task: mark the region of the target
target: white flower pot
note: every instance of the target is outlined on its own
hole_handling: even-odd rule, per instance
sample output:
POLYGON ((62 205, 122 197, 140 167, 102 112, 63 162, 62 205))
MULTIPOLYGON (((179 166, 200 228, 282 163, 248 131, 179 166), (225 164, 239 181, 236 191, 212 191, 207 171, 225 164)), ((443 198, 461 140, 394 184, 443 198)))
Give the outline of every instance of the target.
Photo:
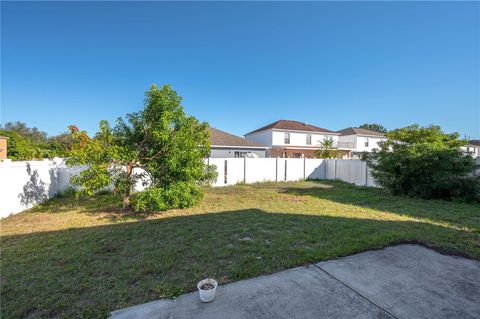
POLYGON ((203 302, 210 302, 215 299, 216 289, 218 285, 217 281, 213 279, 208 278, 201 281, 197 284, 197 286, 199 293, 200 300, 203 302), (210 284, 214 286, 212 287, 214 288, 205 290, 201 288, 204 284, 210 284))

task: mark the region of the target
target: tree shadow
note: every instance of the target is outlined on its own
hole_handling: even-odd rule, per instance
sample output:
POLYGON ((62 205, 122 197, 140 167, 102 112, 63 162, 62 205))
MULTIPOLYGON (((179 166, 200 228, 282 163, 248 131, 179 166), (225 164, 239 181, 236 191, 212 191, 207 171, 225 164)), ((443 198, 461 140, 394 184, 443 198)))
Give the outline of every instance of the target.
POLYGON ((23 187, 23 191, 18 197, 22 206, 27 207, 45 202, 47 200, 53 197, 57 194, 58 180, 58 173, 59 171, 57 167, 52 167, 48 169, 49 177, 49 184, 45 183, 41 178, 37 169, 32 169, 31 164, 27 162, 26 165, 26 171, 28 176, 28 180, 23 187))
MULTIPOLYGON (((57 214, 72 212, 77 213, 82 213, 112 222, 116 222, 136 220, 143 220, 156 215, 151 213, 138 213, 131 210, 125 211, 122 206, 122 200, 121 196, 110 193, 105 193, 101 194, 98 194, 92 197, 81 197, 77 198, 74 194, 60 195, 44 202, 37 206, 30 209, 30 212, 57 214)), ((135 194, 132 195, 134 198, 135 194)))
POLYGON ((28 181, 23 187, 23 193, 19 194, 20 201, 22 206, 28 207, 28 206, 40 203, 48 199, 47 184, 43 181, 41 179, 39 175, 38 170, 32 170, 30 163, 27 162, 26 167, 26 171, 28 175, 28 181))
POLYGON ((478 234, 430 224, 407 221, 393 221, 282 213, 270 213, 256 209, 219 212, 82 228, 73 228, 57 231, 5 236, 1 237, 2 247, 2 293, 1 304, 3 314, 7 317, 20 317, 34 314, 40 317, 99 317, 108 315, 109 311, 194 290, 197 281, 206 277, 216 277, 221 284, 274 272, 293 267, 401 243, 419 243, 441 251, 480 259, 480 245, 478 234))
POLYGON ((428 200, 397 196, 392 196, 382 189, 369 187, 359 186, 339 181, 333 181, 317 180, 301 186, 289 186, 283 187, 281 192, 298 196, 309 196, 313 198, 321 199, 368 209, 372 209, 385 212, 421 219, 427 219, 441 223, 448 223, 460 228, 466 227, 479 232, 480 220, 480 205, 471 203, 466 203, 438 200, 428 200))

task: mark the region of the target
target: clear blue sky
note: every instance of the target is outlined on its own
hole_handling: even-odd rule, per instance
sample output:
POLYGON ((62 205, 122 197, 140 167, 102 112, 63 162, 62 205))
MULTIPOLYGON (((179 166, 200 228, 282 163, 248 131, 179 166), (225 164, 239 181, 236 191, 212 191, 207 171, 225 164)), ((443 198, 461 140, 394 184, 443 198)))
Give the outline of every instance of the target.
POLYGON ((476 2, 387 2, 327 3, 219 2, 215 3, 107 2, 42 3, 2 2, 1 23, 1 122, 20 120, 53 134, 66 130, 66 125, 75 124, 93 134, 100 119, 110 120, 142 108, 144 91, 153 83, 160 85, 168 83, 183 97, 186 111, 213 126, 239 135, 279 119, 293 119, 336 130, 366 122, 378 122, 390 129, 414 123, 441 125, 443 129, 480 138, 480 4, 476 2))

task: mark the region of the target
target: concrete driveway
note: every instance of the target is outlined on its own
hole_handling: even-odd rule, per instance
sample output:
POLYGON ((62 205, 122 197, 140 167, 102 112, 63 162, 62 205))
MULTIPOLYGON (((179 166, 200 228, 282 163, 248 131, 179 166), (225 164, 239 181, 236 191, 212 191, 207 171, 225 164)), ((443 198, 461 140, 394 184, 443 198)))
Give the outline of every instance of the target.
POLYGON ((241 281, 217 288, 217 297, 213 302, 206 304, 199 302, 198 293, 185 294, 174 300, 160 300, 112 312, 112 318, 118 319, 135 318, 304 318, 474 318, 480 318, 480 262, 458 257, 442 255, 432 250, 416 245, 399 245, 381 250, 366 252, 335 260, 323 262, 305 267, 299 267, 274 274, 241 281))

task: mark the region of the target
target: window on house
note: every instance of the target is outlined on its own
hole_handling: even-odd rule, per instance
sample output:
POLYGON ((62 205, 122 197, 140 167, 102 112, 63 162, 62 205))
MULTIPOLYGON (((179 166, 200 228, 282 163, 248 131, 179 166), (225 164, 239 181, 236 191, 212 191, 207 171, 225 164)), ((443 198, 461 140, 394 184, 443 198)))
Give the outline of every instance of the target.
POLYGON ((306 137, 306 145, 311 145, 312 141, 312 137, 311 134, 307 134, 306 137))
POLYGON ((234 157, 237 158, 242 158, 247 156, 248 152, 236 151, 234 153, 234 157))
POLYGON ((284 136, 284 144, 290 144, 290 133, 285 133, 284 136))
POLYGON ((369 141, 368 137, 365 141, 365 147, 368 147, 369 145, 369 141))

